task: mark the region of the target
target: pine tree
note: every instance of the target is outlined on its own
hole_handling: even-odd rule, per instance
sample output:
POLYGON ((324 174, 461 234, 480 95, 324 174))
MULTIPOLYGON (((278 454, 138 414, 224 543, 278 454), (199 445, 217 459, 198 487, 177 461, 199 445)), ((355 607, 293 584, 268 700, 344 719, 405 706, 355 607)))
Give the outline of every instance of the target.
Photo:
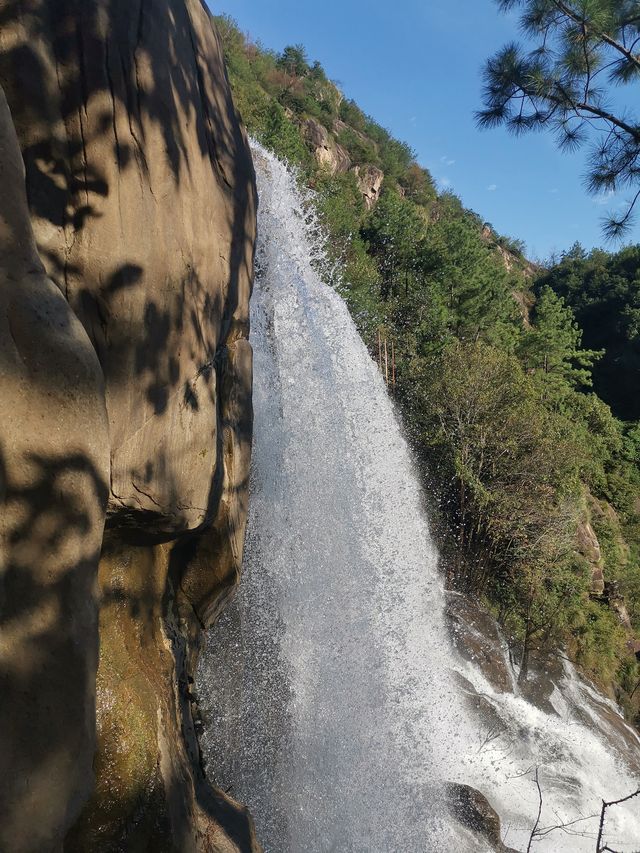
POLYGON ((386 189, 362 230, 362 236, 367 241, 371 255, 376 258, 381 274, 381 297, 384 302, 401 291, 407 293, 412 282, 416 267, 419 248, 424 239, 426 227, 426 220, 415 204, 391 190, 386 189))
MULTIPOLYGON (((637 0, 495 0, 502 12, 519 10, 521 27, 527 37, 535 42, 534 50, 526 50, 517 43, 508 44, 488 61, 485 69, 484 108, 476 114, 481 127, 504 125, 515 134, 542 127, 555 132, 560 148, 572 150, 587 140, 591 143, 587 188, 596 195, 627 188, 632 194, 623 213, 610 215, 605 224, 605 235, 618 238, 629 226, 640 191, 640 124, 636 112, 611 106, 607 90, 617 85, 637 85, 640 79, 640 10, 637 0)), ((628 98, 630 104, 637 100, 637 88, 628 98)))
POLYGON ((484 339, 497 343, 499 338, 505 349, 511 349, 509 339, 516 327, 516 305, 511 293, 513 283, 505 267, 482 240, 480 230, 475 220, 465 214, 461 215, 454 209, 448 211, 445 204, 441 217, 430 230, 428 244, 431 255, 432 276, 439 284, 444 302, 448 307, 450 332, 457 338, 468 341, 484 339))
POLYGON ((590 387, 592 383, 591 371, 594 361, 601 356, 602 352, 581 349, 582 332, 575 320, 572 310, 550 287, 545 285, 542 289, 536 304, 535 315, 533 326, 523 338, 519 348, 519 354, 527 372, 541 371, 546 377, 559 378, 574 386, 590 387))
POLYGON ((284 48, 282 53, 277 60, 277 66, 292 75, 300 77, 305 76, 310 70, 305 49, 302 45, 289 45, 284 48))

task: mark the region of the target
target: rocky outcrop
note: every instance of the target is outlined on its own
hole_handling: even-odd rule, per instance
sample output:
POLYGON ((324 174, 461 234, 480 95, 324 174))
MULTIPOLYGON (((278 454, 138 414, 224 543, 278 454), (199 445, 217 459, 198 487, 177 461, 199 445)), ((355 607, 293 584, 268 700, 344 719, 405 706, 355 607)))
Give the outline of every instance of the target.
POLYGON ((237 581, 242 555, 251 431, 251 349, 247 340, 256 208, 254 175, 246 138, 233 108, 217 35, 202 0, 0 0, 0 73, 26 169, 26 194, 8 111, 2 113, 1 211, 3 314, 7 334, 2 336, 2 499, 0 617, 4 632, 0 722, 13 747, 1 753, 12 769, 0 782, 0 848, 16 851, 59 849, 66 831, 66 850, 249 850, 256 847, 249 817, 236 803, 205 784, 191 718, 189 685, 204 627, 212 623, 237 581), (78 820, 78 813, 91 792, 91 764, 96 772, 95 791, 78 820), (95 693, 99 618, 100 654, 95 693))
POLYGON ((384 178, 384 173, 378 168, 372 165, 367 165, 363 166, 356 166, 352 169, 356 177, 357 183, 367 209, 371 210, 378 201, 384 178))
POLYGON ((633 628, 630 616, 623 596, 620 590, 620 584, 616 581, 605 581, 603 585, 603 593, 602 598, 616 616, 623 627, 628 633, 633 633, 633 628))
POLYGON ((594 596, 601 596, 604 592, 604 568, 600 546, 599 542, 590 522, 583 520, 578 525, 576 533, 576 550, 587 562, 591 571, 591 594, 594 596))
POLYGON ((334 175, 351 171, 355 176, 358 188, 368 211, 378 202, 384 178, 384 172, 374 165, 356 165, 352 167, 352 162, 348 151, 336 141, 335 136, 347 132, 358 138, 368 147, 376 147, 374 142, 339 119, 333 123, 333 133, 329 132, 322 124, 311 118, 307 118, 302 124, 302 135, 307 145, 311 150, 318 165, 334 175))
POLYGON ((334 140, 332 136, 324 126, 313 119, 307 118, 302 125, 302 131, 304 139, 313 152, 319 166, 327 170, 332 175, 349 171, 351 162, 348 152, 334 140))

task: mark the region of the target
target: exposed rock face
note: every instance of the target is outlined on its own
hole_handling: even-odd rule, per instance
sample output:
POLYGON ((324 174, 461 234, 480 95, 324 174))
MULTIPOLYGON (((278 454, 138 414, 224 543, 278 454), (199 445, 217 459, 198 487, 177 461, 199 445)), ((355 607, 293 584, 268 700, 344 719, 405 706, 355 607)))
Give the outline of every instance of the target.
POLYGON ((384 173, 378 168, 372 165, 356 166, 353 170, 356 176, 359 188, 366 206, 369 210, 373 208, 378 201, 384 178, 384 173))
POLYGON ((358 187, 367 209, 371 210, 378 201, 384 178, 384 172, 374 165, 352 166, 352 162, 348 151, 336 141, 335 136, 346 131, 358 137, 368 146, 376 144, 361 133, 340 120, 336 120, 333 124, 333 133, 329 132, 322 124, 309 117, 302 125, 302 130, 305 141, 313 153, 317 163, 332 175, 352 171, 355 175, 358 187))
MULTIPOLYGON (((0 72, 26 168, 26 203, 17 152, 5 159, 12 131, 7 110, 2 113, 2 161, 0 207, 3 248, 0 284, 4 286, 2 354, 3 489, 10 512, 3 512, 1 626, 10 630, 3 648, 2 737, 18 724, 36 741, 23 777, 28 795, 3 782, 0 848, 15 851, 58 849, 68 828, 67 850, 142 850, 249 850, 256 847, 250 820, 239 806, 205 785, 191 719, 189 683, 202 628, 213 621, 237 581, 242 555, 251 431, 251 349, 247 340, 255 226, 255 183, 248 145, 232 103, 217 36, 202 0, 0 0, 0 72), (97 608, 93 592, 107 501, 106 530, 99 570, 100 621, 95 792, 78 823, 77 814, 89 794, 93 754, 97 608), (20 824, 25 837, 3 847, 1 834, 20 824), (42 714, 50 684, 54 713, 45 721, 42 714), (38 725, 52 748, 36 750, 38 725)), ((3 749, 16 779, 18 760, 3 749)))
POLYGON ((327 169, 333 175, 346 172, 351 168, 351 162, 348 152, 334 140, 332 136, 323 125, 313 119, 309 118, 304 123, 302 128, 305 140, 313 151, 316 160, 320 166, 327 169))
POLYGON ((22 160, 6 100, 0 88, 0 592, 0 851, 46 850, 78 814, 91 788, 95 730, 95 678, 98 654, 97 609, 94 582, 100 551, 109 481, 109 442, 101 368, 86 332, 55 285, 46 274, 38 256, 29 217, 22 160))
POLYGON ((603 595, 605 586, 604 582, 603 563, 600 546, 596 535, 591 524, 587 521, 581 521, 577 528, 576 537, 576 549, 584 558, 591 568, 592 578, 591 594, 595 596, 599 596, 603 595))
POLYGON ((110 515, 120 522, 132 514, 147 513, 163 533, 195 528, 211 516, 211 485, 216 466, 216 357, 222 360, 246 332, 250 253, 242 240, 254 211, 246 201, 254 181, 227 87, 218 85, 225 78, 217 39, 199 0, 140 0, 133 2, 64 0, 51 12, 52 0, 32 0, 33 16, 21 13, 11 0, 1 0, 13 20, 2 28, 0 69, 26 162, 28 192, 39 249, 48 269, 90 335, 105 373, 112 451, 110 515))

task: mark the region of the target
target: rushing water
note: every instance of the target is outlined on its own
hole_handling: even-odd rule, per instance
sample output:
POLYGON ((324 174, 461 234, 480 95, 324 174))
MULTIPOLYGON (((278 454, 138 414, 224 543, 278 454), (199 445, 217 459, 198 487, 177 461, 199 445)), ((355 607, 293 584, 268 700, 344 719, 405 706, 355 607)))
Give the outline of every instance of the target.
MULTIPOLYGON (((542 827, 598 812, 600 797, 622 796, 634 789, 635 779, 597 728, 573 716, 572 703, 583 699, 555 697, 558 712, 538 710, 512 691, 494 690, 476 667, 456 655, 449 644, 437 561, 412 460, 382 380, 338 294, 320 280, 313 260, 322 247, 290 172, 262 148, 254 146, 260 196, 258 266, 252 312, 252 337, 255 355, 255 439, 244 575, 239 593, 211 633, 196 681, 208 722, 202 742, 210 778, 250 807, 267 853, 483 851, 487 848, 451 821, 443 795, 443 780, 454 779, 481 788, 502 815, 508 844, 525 850, 538 802, 530 770, 538 765, 545 793, 542 827)), ((534 851, 593 851, 597 820, 575 825, 570 834, 551 833, 535 842, 534 851)), ((611 816, 612 841, 627 843, 640 839, 640 821, 632 805, 611 816)), ((563 681, 567 693, 588 689, 568 670, 563 681)))

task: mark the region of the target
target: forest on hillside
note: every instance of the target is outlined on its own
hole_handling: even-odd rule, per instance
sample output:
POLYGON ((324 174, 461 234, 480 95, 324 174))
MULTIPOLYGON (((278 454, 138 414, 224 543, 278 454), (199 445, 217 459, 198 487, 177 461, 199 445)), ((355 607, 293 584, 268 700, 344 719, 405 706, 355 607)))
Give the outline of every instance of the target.
POLYGON ((640 246, 630 246, 614 254, 599 250, 586 254, 578 244, 544 267, 528 262, 520 242, 499 235, 452 192, 438 192, 430 173, 416 161, 415 153, 344 96, 319 63, 310 62, 302 46, 288 46, 279 54, 249 40, 229 17, 217 17, 236 105, 250 133, 297 169, 301 184, 311 189, 309 206, 327 237, 328 269, 322 270, 345 299, 373 357, 379 361, 437 505, 447 581, 452 587, 476 593, 488 603, 511 639, 524 683, 531 658, 564 649, 583 671, 619 700, 630 717, 640 723, 640 668, 635 657, 640 631, 640 246))

